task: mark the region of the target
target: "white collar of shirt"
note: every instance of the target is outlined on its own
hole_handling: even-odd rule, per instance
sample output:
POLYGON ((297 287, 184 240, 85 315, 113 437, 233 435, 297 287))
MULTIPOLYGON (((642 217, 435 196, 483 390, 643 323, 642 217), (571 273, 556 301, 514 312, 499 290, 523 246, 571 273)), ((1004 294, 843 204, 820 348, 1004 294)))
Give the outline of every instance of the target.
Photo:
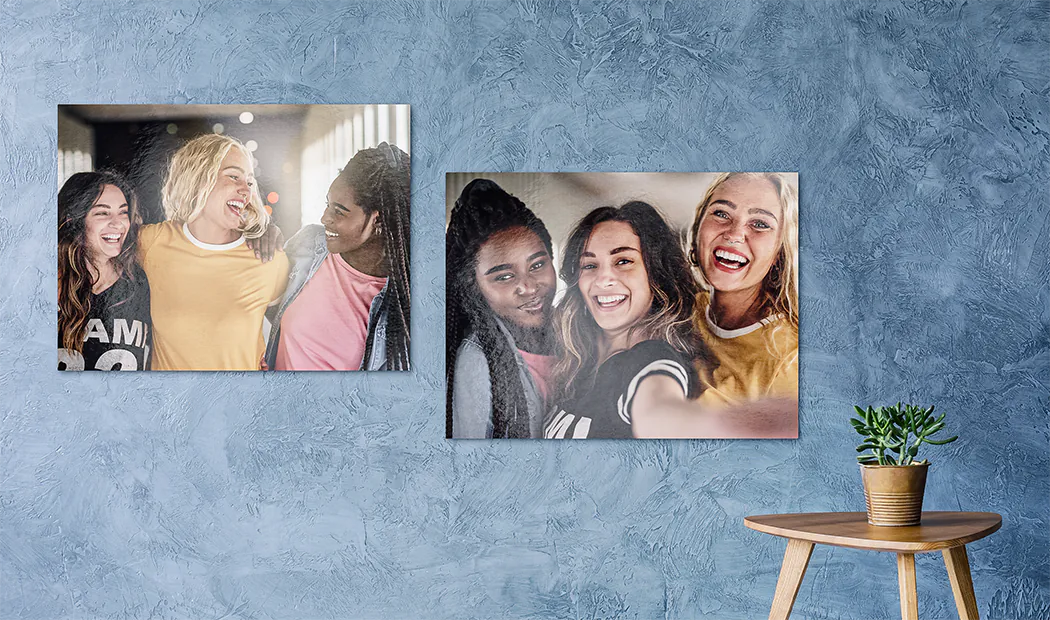
POLYGON ((783 315, 779 314, 767 316, 759 321, 750 325, 735 329, 725 329, 718 326, 713 320, 711 316, 711 307, 708 303, 705 314, 706 321, 713 334, 718 337, 724 339, 728 339, 740 337, 753 332, 768 324, 780 319, 783 315))
POLYGON ((184 223, 182 230, 189 241, 194 245, 202 249, 213 251, 224 251, 236 248, 245 243, 245 239, 242 234, 236 241, 224 244, 212 244, 201 241, 194 237, 189 228, 188 223, 184 223))

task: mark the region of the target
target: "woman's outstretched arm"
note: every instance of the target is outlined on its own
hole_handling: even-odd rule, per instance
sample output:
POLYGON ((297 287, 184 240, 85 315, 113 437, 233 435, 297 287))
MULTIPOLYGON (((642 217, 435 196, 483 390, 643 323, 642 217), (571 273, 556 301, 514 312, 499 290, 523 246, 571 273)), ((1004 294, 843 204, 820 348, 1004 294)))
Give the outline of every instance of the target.
POLYGON ((678 381, 663 375, 650 375, 640 382, 631 404, 632 430, 636 438, 742 438, 761 439, 798 437, 798 400, 784 398, 771 398, 720 408, 706 407, 696 400, 687 400, 678 381))

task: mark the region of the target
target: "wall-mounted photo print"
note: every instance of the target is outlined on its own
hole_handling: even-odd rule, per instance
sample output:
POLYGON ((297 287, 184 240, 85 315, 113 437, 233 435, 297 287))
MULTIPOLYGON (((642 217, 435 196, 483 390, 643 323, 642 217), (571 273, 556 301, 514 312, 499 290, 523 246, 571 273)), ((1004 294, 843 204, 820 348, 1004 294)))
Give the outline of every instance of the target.
POLYGON ((446 437, 469 439, 516 438, 798 438, 798 179, 796 173, 731 173, 448 173, 446 180, 446 437))
POLYGON ((410 207, 409 105, 62 105, 58 111, 58 369, 63 370, 263 370, 300 371, 409 370, 410 355, 409 211, 410 207))

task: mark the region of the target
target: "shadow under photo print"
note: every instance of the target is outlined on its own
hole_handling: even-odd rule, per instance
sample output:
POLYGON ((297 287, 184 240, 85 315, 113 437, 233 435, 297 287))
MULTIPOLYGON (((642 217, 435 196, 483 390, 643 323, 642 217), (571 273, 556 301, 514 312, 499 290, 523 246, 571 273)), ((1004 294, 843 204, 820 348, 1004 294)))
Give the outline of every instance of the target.
POLYGON ((409 105, 65 105, 58 108, 58 370, 301 371, 410 370, 410 188, 409 105))
POLYGON ((694 438, 798 438, 798 177, 796 173, 449 173, 446 178, 446 437, 458 439, 533 438, 559 439, 694 438))

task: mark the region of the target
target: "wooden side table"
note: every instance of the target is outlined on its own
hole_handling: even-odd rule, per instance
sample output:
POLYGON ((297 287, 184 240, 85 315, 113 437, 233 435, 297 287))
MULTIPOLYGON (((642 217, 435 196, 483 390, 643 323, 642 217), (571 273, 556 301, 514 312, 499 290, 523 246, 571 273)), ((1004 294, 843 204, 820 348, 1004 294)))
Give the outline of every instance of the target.
POLYGON ((749 516, 743 520, 747 528, 789 539, 781 568, 769 618, 773 620, 785 620, 789 617, 815 543, 861 549, 896 552, 902 620, 918 620, 914 554, 939 550, 943 553, 960 620, 978 620, 978 612, 965 545, 994 533, 1001 527, 1002 521, 1000 514, 983 512, 923 512, 920 525, 903 527, 869 526, 864 512, 846 513, 820 513, 749 516))

